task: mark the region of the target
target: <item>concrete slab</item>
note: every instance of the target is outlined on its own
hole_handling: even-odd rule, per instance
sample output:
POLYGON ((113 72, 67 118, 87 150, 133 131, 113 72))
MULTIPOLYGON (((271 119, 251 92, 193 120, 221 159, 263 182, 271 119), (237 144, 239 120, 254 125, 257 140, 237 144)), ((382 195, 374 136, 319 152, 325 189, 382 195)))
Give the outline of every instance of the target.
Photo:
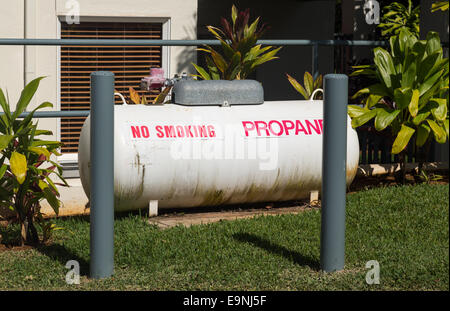
POLYGON ((165 229, 180 225, 188 227, 194 225, 206 224, 210 223, 240 219, 251 218, 262 215, 268 216, 272 216, 284 214, 296 214, 312 208, 306 204, 301 206, 283 207, 277 207, 265 209, 238 210, 232 211, 209 212, 193 213, 188 213, 180 215, 168 214, 150 218, 148 222, 151 224, 155 225, 162 229, 165 229))

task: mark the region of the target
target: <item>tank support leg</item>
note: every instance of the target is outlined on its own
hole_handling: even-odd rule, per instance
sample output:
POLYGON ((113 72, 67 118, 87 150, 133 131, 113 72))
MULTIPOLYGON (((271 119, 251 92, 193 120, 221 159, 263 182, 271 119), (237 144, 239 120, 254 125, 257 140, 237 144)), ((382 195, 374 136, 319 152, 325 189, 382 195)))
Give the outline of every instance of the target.
POLYGON ((319 191, 317 190, 315 190, 310 192, 310 205, 317 205, 319 200, 319 191))
POLYGON ((153 217, 158 215, 158 200, 150 200, 149 205, 149 217, 153 217))

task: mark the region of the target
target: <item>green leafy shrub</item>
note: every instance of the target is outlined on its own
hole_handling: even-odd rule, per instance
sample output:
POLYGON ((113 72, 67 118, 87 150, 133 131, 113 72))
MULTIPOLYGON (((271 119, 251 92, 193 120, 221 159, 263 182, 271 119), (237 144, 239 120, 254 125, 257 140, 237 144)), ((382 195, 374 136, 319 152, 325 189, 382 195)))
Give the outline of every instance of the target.
MULTIPOLYGON (((311 99, 311 97, 314 91, 322 88, 323 80, 323 79, 322 75, 319 75, 315 81, 313 77, 309 72, 305 72, 304 75, 304 82, 303 86, 295 79, 288 74, 286 73, 288 80, 295 89, 296 90, 307 100, 311 99)), ((322 99, 322 95, 318 95, 317 99, 322 99)))
POLYGON ((448 58, 444 58, 439 36, 436 32, 428 33, 426 40, 419 40, 404 27, 399 34, 390 38, 390 52, 380 47, 374 48, 374 65, 354 66, 356 70, 350 75, 366 75, 376 79, 377 83, 364 88, 355 93, 353 98, 364 97, 364 108, 357 105, 349 105, 349 114, 352 119, 352 126, 356 128, 374 119, 375 130, 380 131, 389 128, 394 139, 391 152, 401 156, 402 170, 404 167, 405 149, 415 133, 415 145, 420 148, 429 140, 433 138, 437 143, 445 143, 449 135, 449 117, 448 113, 449 97, 448 89, 449 81, 449 65, 448 58))
POLYGON ((434 3, 433 3, 431 8, 431 12, 435 12, 439 10, 443 11, 447 11, 449 8, 449 1, 438 1, 434 3))
POLYGON ((413 8, 412 5, 412 1, 408 0, 408 7, 406 7, 402 4, 397 2, 393 2, 383 8, 384 14, 382 17, 382 22, 377 26, 382 29, 382 36, 388 36, 398 35, 403 28, 408 30, 417 37, 419 37, 419 29, 420 21, 419 16, 420 10, 420 6, 413 8))
POLYGON ((267 28, 265 25, 259 26, 259 17, 249 25, 249 9, 239 12, 233 4, 231 12, 231 22, 223 18, 221 19, 222 29, 211 26, 207 26, 208 31, 217 39, 221 42, 222 54, 217 51, 210 46, 206 45, 198 50, 206 52, 206 68, 193 64, 198 73, 195 77, 206 80, 216 80, 220 79, 224 80, 245 79, 260 65, 271 60, 279 58, 275 56, 282 47, 274 49, 272 46, 261 47, 261 45, 256 45, 257 40, 261 37, 267 28))
POLYGON ((68 186, 62 175, 62 168, 55 162, 51 160, 51 154, 58 155, 57 149, 63 144, 56 141, 50 141, 38 139, 39 135, 52 135, 50 131, 37 129, 37 124, 32 123, 32 118, 35 111, 46 107, 53 107, 52 103, 46 102, 42 103, 24 118, 20 120, 19 115, 25 111, 36 91, 42 78, 42 76, 30 82, 23 90, 14 112, 11 112, 10 103, 6 99, 1 88, 0 91, 0 104, 4 113, 0 118, 0 206, 8 208, 15 212, 18 221, 21 227, 21 243, 35 244, 48 239, 52 230, 56 229, 55 225, 44 220, 40 204, 41 200, 46 200, 57 214, 61 203, 56 185, 68 186), (58 176, 62 183, 54 183, 50 178, 52 174, 58 176), (42 239, 39 238, 35 225, 36 222, 41 228, 42 232, 42 239))

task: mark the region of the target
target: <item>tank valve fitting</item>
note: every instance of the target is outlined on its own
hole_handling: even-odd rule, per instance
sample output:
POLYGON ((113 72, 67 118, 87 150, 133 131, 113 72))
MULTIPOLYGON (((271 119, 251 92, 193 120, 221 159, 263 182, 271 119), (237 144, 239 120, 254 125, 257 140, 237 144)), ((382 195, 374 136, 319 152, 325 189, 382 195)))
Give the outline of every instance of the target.
POLYGON ((158 89, 162 88, 165 84, 166 79, 164 77, 164 69, 160 68, 150 68, 150 76, 142 78, 141 81, 141 89, 147 90, 158 89))
POLYGON ((177 82, 181 80, 187 80, 188 78, 187 74, 184 71, 180 77, 177 73, 173 78, 169 79, 164 78, 164 69, 155 67, 156 68, 150 68, 150 76, 145 77, 141 79, 141 86, 140 84, 141 89, 149 91, 155 89, 161 89, 162 87, 166 87, 173 86, 177 82))

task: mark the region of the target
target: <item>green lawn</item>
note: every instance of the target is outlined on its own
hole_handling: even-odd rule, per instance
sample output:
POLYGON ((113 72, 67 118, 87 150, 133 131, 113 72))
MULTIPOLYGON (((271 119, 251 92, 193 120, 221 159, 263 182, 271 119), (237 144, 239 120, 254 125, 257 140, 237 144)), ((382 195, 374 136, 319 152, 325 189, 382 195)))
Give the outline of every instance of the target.
MULTIPOLYGON (((53 245, 39 249, 0 252, 0 289, 57 290, 61 289, 148 290, 449 290, 449 185, 424 185, 381 188, 358 192, 347 197, 346 266, 343 272, 326 274, 319 270, 320 240, 320 210, 310 210, 297 215, 263 216, 250 219, 195 226, 189 228, 179 227, 163 230, 147 224, 145 218, 134 215, 117 218, 115 224, 115 274, 113 278, 104 280, 87 279, 89 263, 89 219, 78 217, 58 220, 58 224, 66 228, 55 233, 53 245), (82 276, 80 285, 66 285, 65 280, 65 263, 72 259, 79 260, 82 276), (380 285, 367 285, 365 281, 366 270, 365 265, 368 260, 377 260, 380 265, 380 285)), ((5 229, 0 229, 3 236, 9 236, 5 229)))

